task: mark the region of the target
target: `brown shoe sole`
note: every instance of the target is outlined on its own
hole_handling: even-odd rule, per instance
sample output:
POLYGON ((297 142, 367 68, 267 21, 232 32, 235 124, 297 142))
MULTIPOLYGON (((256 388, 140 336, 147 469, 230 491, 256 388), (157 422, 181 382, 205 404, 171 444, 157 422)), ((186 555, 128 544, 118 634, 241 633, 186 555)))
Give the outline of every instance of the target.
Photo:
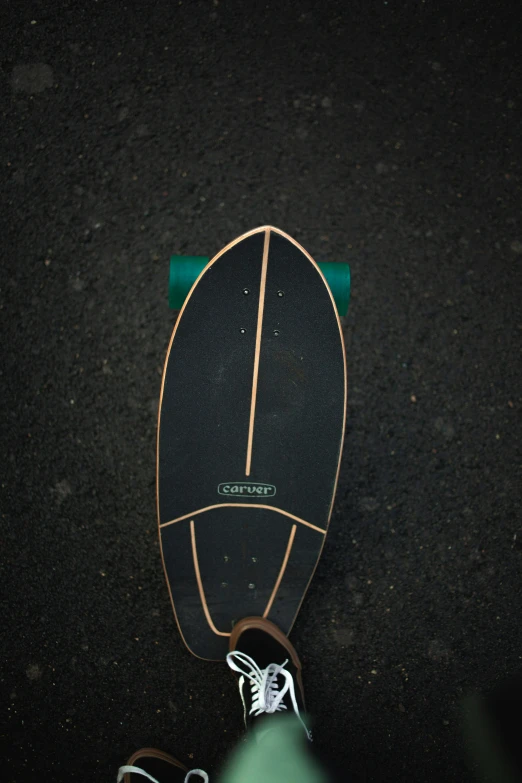
MULTIPOLYGON (((166 762, 180 769, 186 773, 188 772, 188 768, 178 760, 163 751, 153 748, 144 748, 135 752, 130 758, 127 763, 128 766, 134 766, 140 759, 145 757, 150 758, 155 758, 166 762)), ((131 783, 131 773, 126 773, 123 779, 125 783, 131 783)))

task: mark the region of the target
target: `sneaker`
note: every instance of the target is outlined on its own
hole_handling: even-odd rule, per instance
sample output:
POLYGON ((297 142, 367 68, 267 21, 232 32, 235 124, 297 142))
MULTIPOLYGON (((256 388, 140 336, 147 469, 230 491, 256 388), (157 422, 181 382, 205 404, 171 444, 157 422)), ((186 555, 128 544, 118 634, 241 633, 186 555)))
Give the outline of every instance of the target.
POLYGON ((263 718, 263 726, 268 715, 286 711, 295 713, 304 728, 308 739, 312 739, 311 733, 304 723, 301 713, 305 711, 305 703, 301 663, 295 649, 283 632, 272 621, 259 617, 249 617, 241 620, 233 628, 230 639, 230 651, 227 656, 227 664, 237 675, 240 693, 244 710, 244 719, 247 730, 263 718))
MULTIPOLYGON (((187 783, 192 775, 199 775, 205 783, 209 783, 208 773, 198 769, 190 770, 178 760, 164 752, 153 748, 145 748, 133 753, 126 765, 119 768, 117 779, 117 783, 143 783, 144 778, 156 783, 187 783)), ((196 779, 191 783, 202 783, 196 779)))

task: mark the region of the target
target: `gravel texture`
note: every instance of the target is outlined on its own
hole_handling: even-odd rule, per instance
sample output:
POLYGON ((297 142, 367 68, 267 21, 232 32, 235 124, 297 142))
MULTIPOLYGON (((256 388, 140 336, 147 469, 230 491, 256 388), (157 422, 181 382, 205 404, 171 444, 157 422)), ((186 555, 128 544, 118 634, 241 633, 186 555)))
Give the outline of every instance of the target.
POLYGON ((315 742, 359 780, 464 783, 476 780, 467 762, 459 718, 462 698, 506 678, 522 667, 520 464, 522 245, 521 61, 517 4, 458 2, 202 2, 57 2, 4 3, 0 155, 3 176, 1 309, 2 337, 2 676, 7 744, 2 761, 3 780, 108 781, 135 748, 153 744, 214 773, 243 730, 236 682, 225 666, 199 661, 183 648, 173 619, 158 550, 155 514, 155 429, 161 370, 175 315, 167 306, 168 259, 171 253, 212 255, 238 234, 269 222, 292 234, 319 261, 350 261, 354 291, 345 327, 350 388, 346 443, 335 509, 323 556, 291 637, 304 661, 308 704, 315 717, 315 742))

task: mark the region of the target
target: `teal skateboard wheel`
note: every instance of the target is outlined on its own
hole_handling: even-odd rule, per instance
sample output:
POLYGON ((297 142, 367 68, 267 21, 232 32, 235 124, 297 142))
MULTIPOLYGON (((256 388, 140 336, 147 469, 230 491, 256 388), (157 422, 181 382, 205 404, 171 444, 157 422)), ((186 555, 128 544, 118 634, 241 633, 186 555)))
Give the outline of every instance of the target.
MULTIPOLYGON (((192 286, 210 260, 206 256, 181 256, 173 255, 170 260, 169 291, 169 308, 174 309, 180 309, 192 286)), ((345 316, 348 310, 350 295, 350 267, 347 263, 323 262, 319 266, 333 295, 339 316, 345 316)))
POLYGON ((349 303, 351 278, 349 265, 345 263, 329 262, 321 262, 319 266, 329 286, 335 301, 339 316, 346 316, 349 303))
POLYGON ((172 309, 181 309, 185 299, 195 281, 208 263, 209 258, 202 256, 179 256, 173 255, 170 260, 169 289, 169 307, 172 309))

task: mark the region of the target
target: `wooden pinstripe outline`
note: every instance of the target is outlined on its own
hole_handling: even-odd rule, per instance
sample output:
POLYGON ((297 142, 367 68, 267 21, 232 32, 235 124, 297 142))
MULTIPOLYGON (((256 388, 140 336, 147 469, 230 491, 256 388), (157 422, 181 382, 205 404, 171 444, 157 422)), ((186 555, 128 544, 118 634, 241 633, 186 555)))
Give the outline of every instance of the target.
POLYGON ((232 508, 236 507, 241 508, 255 508, 269 510, 283 515, 322 534, 326 534, 326 530, 296 516, 277 507, 263 504, 243 503, 222 503, 201 508, 193 511, 180 517, 159 524, 160 531, 163 528, 200 514, 214 509, 226 507, 232 508))
MULTIPOLYGON (((232 634, 229 632, 222 632, 217 629, 210 614, 201 576, 197 551, 197 548, 194 519, 190 519, 190 524, 191 544, 194 567, 201 603, 208 624, 213 633, 220 636, 228 637, 232 634)), ((265 610, 262 616, 266 618, 269 613, 274 601, 288 563, 296 532, 297 527, 294 523, 292 527, 280 570, 265 610)))
MULTIPOLYGON (((323 541, 315 565, 289 629, 288 634, 294 623, 314 574, 321 555, 333 508, 337 488, 345 434, 347 401, 347 371, 343 332, 341 322, 338 315, 334 297, 318 264, 304 248, 294 239, 286 233, 272 226, 261 226, 245 233, 235 239, 216 254, 195 281, 186 298, 181 309, 174 327, 168 347, 164 366, 160 392, 160 399, 158 409, 158 420, 156 454, 157 469, 156 474, 156 502, 161 556, 168 589, 174 614, 180 635, 188 649, 192 652, 183 635, 177 614, 167 573, 161 538, 161 528, 168 525, 186 518, 190 515, 165 523, 160 524, 159 497, 159 452, 161 413, 167 366, 172 346, 180 320, 198 282, 209 266, 213 265, 228 250, 248 237, 263 232, 268 236, 273 232, 285 238, 298 248, 313 265, 323 281, 332 303, 337 320, 343 360, 344 383, 343 419, 338 462, 326 528, 322 529, 296 517, 296 520, 324 534, 323 541)), ((280 512, 291 518, 294 516, 281 510, 280 512)), ((242 504, 229 504, 239 506, 242 504)), ((275 510, 273 507, 266 507, 275 510)), ((250 506, 254 504, 244 504, 250 506)))

